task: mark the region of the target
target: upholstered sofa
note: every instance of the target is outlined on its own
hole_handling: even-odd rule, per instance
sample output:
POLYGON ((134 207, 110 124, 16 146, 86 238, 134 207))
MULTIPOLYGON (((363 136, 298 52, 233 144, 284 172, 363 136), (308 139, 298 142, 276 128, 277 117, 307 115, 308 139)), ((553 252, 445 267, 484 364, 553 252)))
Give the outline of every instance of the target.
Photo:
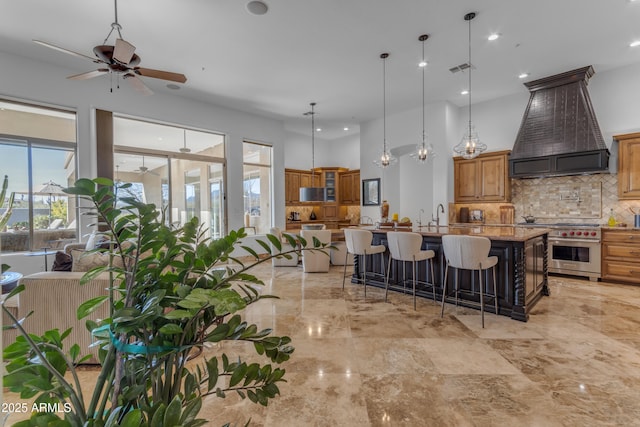
MULTIPOLYGON (((23 277, 20 283, 25 286, 25 290, 18 295, 18 317, 21 318, 32 312, 22 325, 28 333, 41 334, 48 330, 57 328, 61 332, 71 327, 73 332, 63 341, 66 351, 74 344, 79 344, 82 355, 91 354, 92 358, 84 363, 97 363, 98 347, 90 347, 93 341, 91 334, 85 326, 86 320, 90 319, 96 321, 109 316, 108 304, 103 304, 88 317, 77 320, 77 308, 86 301, 97 296, 107 294, 110 285, 108 273, 104 273, 97 278, 83 285, 79 284, 84 272, 68 272, 50 271, 37 273, 23 277)), ((4 342, 5 346, 11 342, 4 342)))
MULTIPOLYGON (((25 286, 25 290, 15 297, 17 308, 17 318, 22 318, 32 312, 22 325, 28 333, 41 334, 48 330, 57 328, 62 332, 71 327, 73 332, 63 341, 66 351, 74 344, 79 344, 82 355, 92 354, 92 358, 84 363, 97 363, 98 347, 90 347, 93 341, 91 334, 85 326, 88 319, 96 321, 108 317, 108 304, 104 304, 86 318, 77 319, 77 308, 86 301, 100 295, 107 295, 110 284, 108 272, 83 285, 79 284, 84 273, 98 264, 108 262, 108 254, 96 252, 85 252, 86 244, 70 244, 65 247, 65 252, 73 257, 73 269, 78 271, 53 271, 41 272, 25 276, 19 283, 25 286)), ((7 345, 14 341, 18 331, 11 330, 3 332, 3 346, 7 345)), ((8 318, 5 314, 3 318, 3 324, 8 324, 8 318)))

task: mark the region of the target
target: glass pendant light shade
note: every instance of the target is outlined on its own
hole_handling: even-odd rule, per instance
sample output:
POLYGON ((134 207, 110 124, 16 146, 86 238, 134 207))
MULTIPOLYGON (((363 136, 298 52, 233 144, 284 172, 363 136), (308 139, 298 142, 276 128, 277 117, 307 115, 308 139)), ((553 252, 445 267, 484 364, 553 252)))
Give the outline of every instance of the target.
POLYGON ((381 152, 376 160, 374 160, 374 164, 379 167, 384 168, 393 165, 397 162, 397 158, 388 150, 386 148, 386 143, 382 152, 381 152))
POLYGON ((481 142, 476 131, 475 130, 474 126, 470 124, 468 132, 462 139, 460 143, 454 147, 454 151, 457 155, 461 156, 466 159, 472 159, 476 157, 487 149, 487 145, 481 142))
POLYGON ((469 58, 468 65, 468 113, 469 119, 468 126, 460 143, 454 147, 454 153, 466 159, 473 159, 479 155, 487 149, 487 145, 480 142, 477 132, 472 124, 471 115, 471 76, 472 72, 471 53, 471 20, 475 18, 476 13, 472 12, 465 15, 464 18, 469 24, 468 39, 468 54, 469 58))
POLYGON ((421 163, 425 163, 435 156, 433 145, 427 142, 425 127, 425 69, 427 64, 424 52, 424 42, 430 37, 425 34, 419 37, 419 39, 422 43, 422 60, 419 65, 422 69, 422 141, 416 147, 416 151, 410 154, 410 157, 421 163))
POLYGON ((390 151, 387 147, 386 132, 386 59, 389 55, 388 53, 384 53, 379 56, 383 61, 383 148, 377 159, 372 162, 376 165, 381 168, 385 168, 390 166, 396 163, 397 159, 390 151))
MULTIPOLYGON (((325 187, 300 187, 299 192, 299 196, 300 202, 324 202, 327 198, 327 192, 325 187)), ((315 123, 314 118, 315 112, 314 108, 317 103, 313 102, 311 104, 311 111, 304 113, 304 115, 310 115, 312 120, 311 126, 312 158, 312 165, 311 172, 312 170, 311 185, 313 185, 315 181, 315 152, 314 148, 315 137, 314 139, 315 131, 315 123)))

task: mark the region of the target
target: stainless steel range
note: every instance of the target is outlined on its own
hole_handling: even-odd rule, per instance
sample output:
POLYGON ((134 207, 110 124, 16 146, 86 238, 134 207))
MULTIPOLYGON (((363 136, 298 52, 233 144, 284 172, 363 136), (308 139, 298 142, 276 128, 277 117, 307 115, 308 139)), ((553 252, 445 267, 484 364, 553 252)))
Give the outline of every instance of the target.
POLYGON ((542 227, 551 229, 548 235, 548 271, 552 273, 587 277, 596 282, 601 276, 601 232, 599 224, 586 224, 564 223, 546 224, 540 223, 528 224, 522 223, 518 225, 532 227, 542 227))
POLYGON ((599 224, 555 224, 547 226, 551 229, 548 240, 548 265, 550 273, 564 274, 589 277, 593 281, 597 281, 601 276, 601 232, 599 224))

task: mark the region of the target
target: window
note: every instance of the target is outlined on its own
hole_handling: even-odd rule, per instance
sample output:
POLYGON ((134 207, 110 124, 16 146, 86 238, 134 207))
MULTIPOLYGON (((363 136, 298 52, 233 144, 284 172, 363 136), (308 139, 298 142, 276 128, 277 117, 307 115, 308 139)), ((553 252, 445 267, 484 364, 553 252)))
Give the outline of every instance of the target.
POLYGON ((134 184, 135 194, 146 203, 154 203, 160 211, 164 211, 167 223, 179 226, 196 216, 205 227, 205 235, 214 238, 222 237, 226 232, 224 175, 225 177, 224 140, 223 135, 120 117, 114 117, 114 179, 134 184))
POLYGON ((244 198, 245 226, 257 233, 268 233, 272 223, 272 173, 271 169, 272 155, 272 147, 267 145, 249 142, 243 142, 243 180, 244 198))
POLYGON ((76 201, 74 197, 67 196, 62 189, 73 185, 76 179, 76 113, 66 111, 0 100, 0 157, 3 161, 0 166, 0 181, 7 175, 9 179, 8 193, 15 192, 13 212, 5 229, 0 231, 0 244, 3 252, 10 252, 49 249, 60 249, 67 243, 77 240, 76 201))

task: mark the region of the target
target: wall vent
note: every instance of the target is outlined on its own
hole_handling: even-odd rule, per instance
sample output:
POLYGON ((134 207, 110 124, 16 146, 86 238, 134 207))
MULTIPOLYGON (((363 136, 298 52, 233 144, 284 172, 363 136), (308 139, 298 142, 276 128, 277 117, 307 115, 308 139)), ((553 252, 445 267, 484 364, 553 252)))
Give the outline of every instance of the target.
POLYGON ((451 73, 455 73, 463 71, 471 67, 472 66, 468 63, 465 63, 458 65, 449 69, 449 70, 451 73))

